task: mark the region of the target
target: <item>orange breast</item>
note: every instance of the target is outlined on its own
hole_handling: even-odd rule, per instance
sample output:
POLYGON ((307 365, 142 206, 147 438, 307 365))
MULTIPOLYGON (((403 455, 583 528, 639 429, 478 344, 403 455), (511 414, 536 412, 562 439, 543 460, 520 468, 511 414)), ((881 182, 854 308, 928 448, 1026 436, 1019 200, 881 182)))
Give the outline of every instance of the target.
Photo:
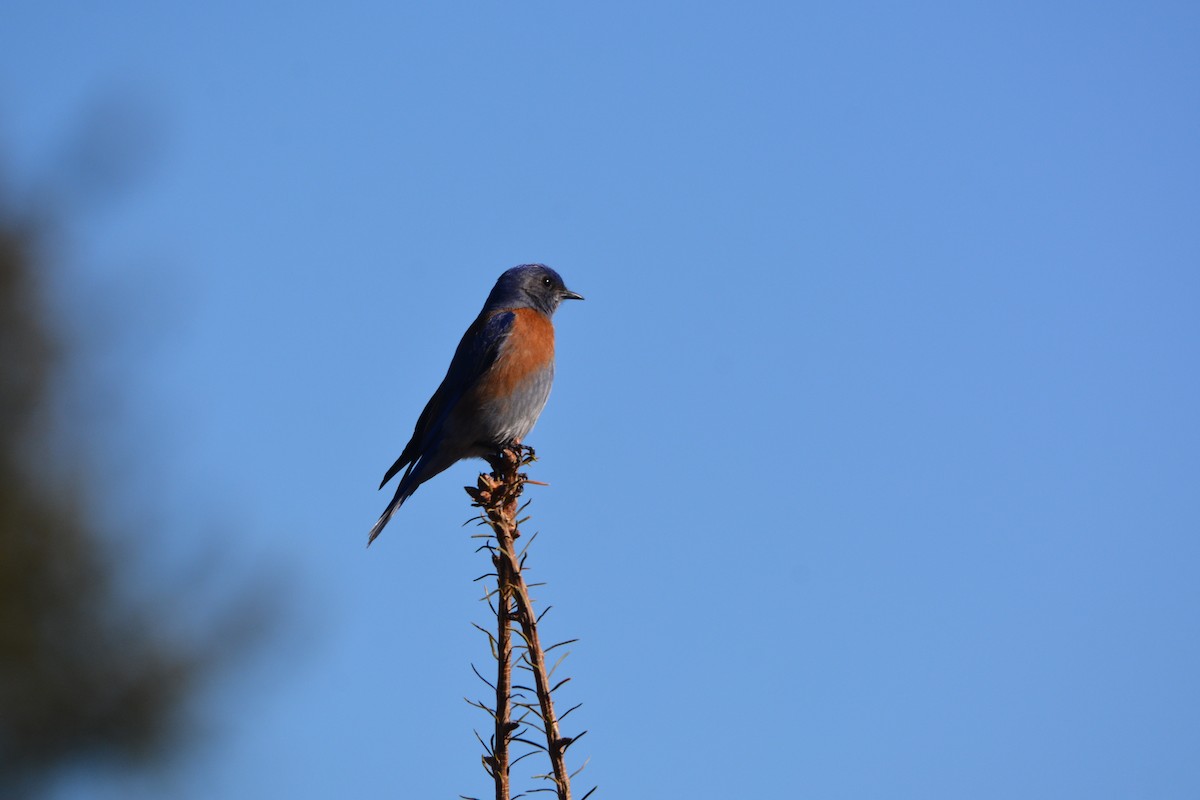
POLYGON ((554 358, 554 329, 550 320, 534 309, 522 308, 514 310, 515 317, 513 325, 500 357, 494 364, 487 379, 490 391, 500 396, 512 394, 535 373, 550 367, 554 358))

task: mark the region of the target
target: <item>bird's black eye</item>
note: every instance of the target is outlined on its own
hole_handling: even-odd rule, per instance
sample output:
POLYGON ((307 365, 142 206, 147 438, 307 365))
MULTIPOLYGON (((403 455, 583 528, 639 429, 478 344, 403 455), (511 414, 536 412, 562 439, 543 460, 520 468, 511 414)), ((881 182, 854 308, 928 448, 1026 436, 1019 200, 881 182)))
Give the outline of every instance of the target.
POLYGON ((553 286, 553 279, 547 276, 542 278, 542 285, 548 288, 553 286))

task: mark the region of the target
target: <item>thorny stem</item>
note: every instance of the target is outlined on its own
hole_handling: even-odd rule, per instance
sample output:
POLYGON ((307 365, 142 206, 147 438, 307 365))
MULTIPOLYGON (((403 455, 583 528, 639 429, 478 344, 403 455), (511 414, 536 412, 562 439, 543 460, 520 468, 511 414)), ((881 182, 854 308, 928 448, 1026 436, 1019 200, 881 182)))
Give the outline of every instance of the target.
POLYGON ((496 556, 494 560, 499 574, 497 600, 498 633, 497 638, 497 666, 495 731, 493 743, 492 768, 495 785, 495 800, 510 800, 509 752, 509 738, 515 726, 510 723, 511 709, 512 653, 510 618, 511 596, 511 580, 505 580, 506 561, 496 556))
MULTIPOLYGON (((528 657, 535 676, 535 685, 541 710, 548 751, 558 789, 559 800, 571 800, 569 777, 565 764, 565 749, 570 742, 561 738, 551 695, 544 653, 539 641, 536 618, 525 584, 518 571, 518 583, 513 587, 519 611, 518 616, 528 644, 528 657)), ((516 559, 510 539, 508 555, 515 565, 516 559)))
POLYGON ((498 652, 499 664, 496 711, 496 738, 493 748, 493 764, 497 800, 508 800, 508 740, 516 726, 511 723, 511 644, 509 622, 514 618, 521 626, 527 650, 526 657, 534 675, 544 733, 559 800, 571 800, 570 777, 565 764, 565 751, 571 740, 561 737, 551 695, 544 654, 537 631, 537 619, 522 573, 514 542, 520 535, 516 518, 518 502, 527 477, 518 470, 532 459, 532 451, 514 444, 491 459, 492 474, 480 474, 477 487, 465 487, 468 493, 483 510, 499 544, 493 555, 499 585, 497 610, 499 623, 498 652))

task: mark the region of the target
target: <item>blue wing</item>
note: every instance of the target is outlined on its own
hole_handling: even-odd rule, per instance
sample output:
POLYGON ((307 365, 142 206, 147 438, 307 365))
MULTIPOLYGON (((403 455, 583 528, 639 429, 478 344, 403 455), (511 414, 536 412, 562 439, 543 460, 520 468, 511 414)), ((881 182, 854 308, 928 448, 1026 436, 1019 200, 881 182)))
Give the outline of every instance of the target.
POLYGON ((502 345, 511 331, 516 314, 511 311, 501 311, 477 318, 467 330, 457 348, 446 375, 420 415, 412 437, 400 456, 384 476, 380 488, 407 465, 409 472, 417 460, 437 437, 446 418, 462 397, 494 363, 502 345))

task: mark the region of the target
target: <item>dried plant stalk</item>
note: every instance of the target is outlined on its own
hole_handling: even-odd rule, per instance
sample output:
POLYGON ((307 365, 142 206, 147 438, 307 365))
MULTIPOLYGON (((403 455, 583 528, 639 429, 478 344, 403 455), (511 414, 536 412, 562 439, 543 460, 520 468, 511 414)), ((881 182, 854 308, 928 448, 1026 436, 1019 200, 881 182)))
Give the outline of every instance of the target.
POLYGON ((510 610, 512 602, 511 593, 511 579, 505 579, 506 568, 503 559, 495 559, 498 573, 497 612, 498 629, 496 646, 497 652, 497 672, 495 712, 495 730, 493 742, 492 767, 495 785, 495 800, 510 800, 509 754, 509 739, 517 726, 511 722, 512 666, 512 655, 510 610))
POLYGON ((514 543, 520 535, 517 518, 519 499, 527 479, 519 470, 534 459, 532 449, 516 445, 504 450, 491 460, 492 474, 480 474, 476 487, 466 487, 466 491, 483 511, 497 541, 492 554, 498 582, 497 600, 498 634, 496 638, 498 666, 496 689, 495 736, 487 762, 493 774, 497 800, 509 800, 509 742, 519 724, 511 722, 512 694, 511 672, 512 668, 511 620, 517 620, 525 647, 524 657, 534 676, 540 718, 559 800, 571 800, 570 777, 565 764, 565 752, 573 740, 560 735, 545 658, 538 634, 537 620, 514 543))

